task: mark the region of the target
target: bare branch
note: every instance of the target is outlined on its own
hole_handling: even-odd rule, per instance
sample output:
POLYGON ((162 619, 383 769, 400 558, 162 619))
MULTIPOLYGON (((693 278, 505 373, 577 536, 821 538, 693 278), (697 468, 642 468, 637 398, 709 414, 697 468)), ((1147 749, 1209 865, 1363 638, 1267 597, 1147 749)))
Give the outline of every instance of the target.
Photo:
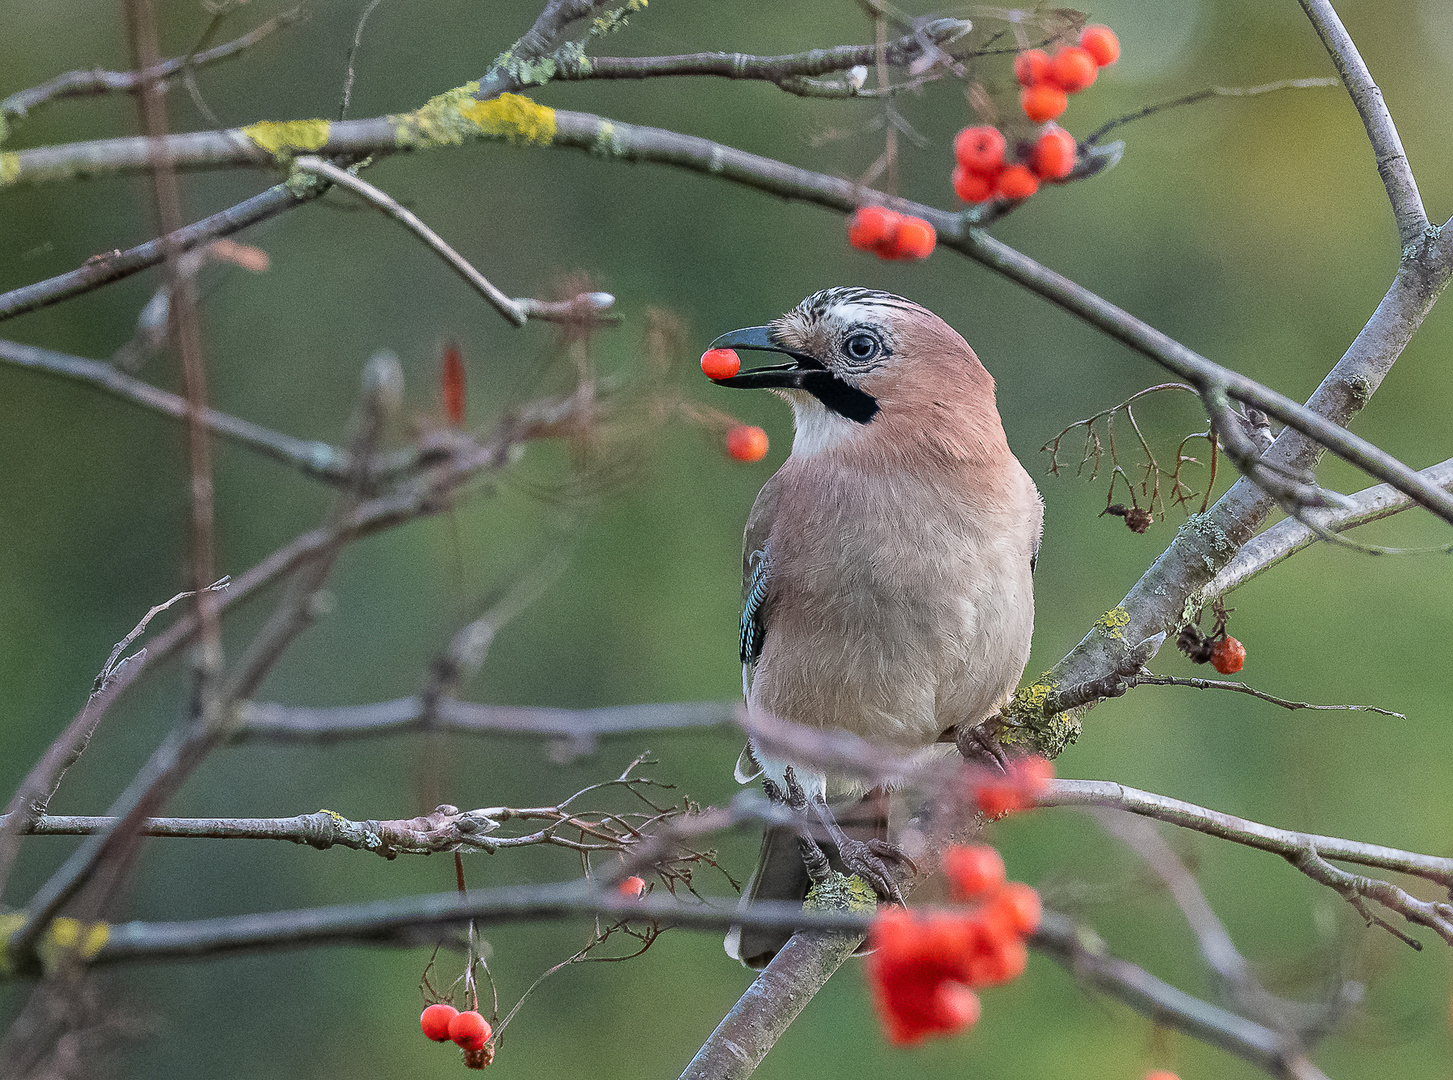
POLYGON ((1430 226, 1416 182, 1396 128, 1379 88, 1329 0, 1299 0, 1328 51, 1363 122, 1373 149, 1378 170, 1389 198, 1404 248, 1412 248, 1424 242, 1430 226))
MULTIPOLYGON (((124 400, 178 419, 186 418, 187 407, 185 399, 127 374, 104 362, 60 353, 30 345, 0 340, 0 361, 82 382, 106 391, 124 400)), ((322 442, 299 439, 209 408, 203 408, 201 420, 208 430, 297 469, 302 473, 335 483, 345 482, 353 466, 348 452, 322 442)))
POLYGON ((1252 97, 1289 89, 1321 88, 1340 85, 1340 80, 1328 78, 1300 78, 1281 80, 1251 87, 1229 87, 1215 86, 1170 100, 1146 106, 1134 112, 1112 119, 1093 132, 1082 141, 1087 145, 1098 144, 1107 134, 1121 126, 1168 110, 1193 104, 1219 97, 1252 97))
POLYGON ((413 213, 377 187, 364 181, 352 173, 316 156, 307 155, 297 158, 295 164, 298 169, 318 175, 338 186, 348 189, 406 227, 455 270, 457 274, 490 303, 502 317, 516 326, 523 326, 527 320, 527 314, 520 303, 508 297, 413 213))
MULTIPOLYGON (((1317 531, 1298 521, 1289 519, 1280 522, 1248 541, 1206 587, 1204 594, 1207 599, 1227 594, 1269 569, 1322 540, 1317 531)), ((1347 497, 1346 506, 1305 512, 1317 527, 1327 532, 1338 533, 1397 514, 1415 505, 1409 497, 1382 483, 1347 497)), ((1420 472, 1427 482, 1453 492, 1453 457, 1420 472)))
POLYGON ((1181 686, 1204 690, 1224 690, 1249 695, 1289 710, 1338 711, 1360 711, 1371 712, 1406 720, 1406 714, 1368 705, 1344 704, 1320 705, 1283 699, 1239 682, 1158 675, 1143 673, 1126 677, 1126 685, 1130 687, 1145 685, 1156 686, 1181 686))
POLYGON ((472 704, 448 697, 438 698, 431 716, 422 695, 369 705, 326 708, 291 707, 274 704, 247 704, 232 737, 236 742, 263 739, 288 742, 328 741, 395 734, 424 730, 455 731, 464 733, 545 736, 562 740, 573 756, 590 751, 596 738, 615 734, 696 729, 737 723, 741 706, 732 702, 705 702, 624 706, 577 710, 472 704))
POLYGON ((1185 993, 1130 963, 1112 956, 1097 934, 1056 913, 1046 911, 1040 928, 1029 943, 1064 966, 1086 985, 1120 1001, 1160 1025, 1171 1027, 1247 1060, 1273 1076, 1293 1080, 1327 1080, 1304 1055, 1296 1039, 1185 993))
POLYGON ((145 70, 126 72, 115 72, 98 69, 70 71, 38 86, 12 94, 0 101, 0 118, 24 118, 31 110, 61 99, 121 92, 135 93, 149 81, 160 82, 186 69, 206 66, 237 55, 279 30, 304 19, 304 10, 300 7, 275 16, 248 33, 232 41, 190 56, 171 58, 145 70))

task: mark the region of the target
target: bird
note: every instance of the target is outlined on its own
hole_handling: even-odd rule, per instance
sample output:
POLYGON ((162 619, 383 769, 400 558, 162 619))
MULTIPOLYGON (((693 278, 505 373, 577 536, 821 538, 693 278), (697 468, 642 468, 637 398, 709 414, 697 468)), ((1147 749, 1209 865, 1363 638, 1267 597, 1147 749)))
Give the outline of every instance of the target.
MULTIPOLYGON (((787 361, 712 380, 721 387, 766 389, 786 399, 793 409, 794 437, 789 457, 758 493, 745 527, 740 651, 748 717, 772 717, 827 731, 845 731, 895 750, 930 756, 952 751, 1011 698, 1028 661, 1034 614, 1033 578, 1043 526, 1043 503, 1034 482, 1009 448, 995 399, 994 381, 963 337, 933 312, 899 295, 867 288, 837 287, 816 292, 773 322, 721 334, 710 347, 778 353, 787 361)), ((886 793, 808 762, 792 762, 749 740, 736 768, 738 782, 763 781, 771 798, 792 789, 816 811, 840 866, 865 878, 884 899, 900 899, 890 863, 904 856, 886 841, 886 793)), ((800 828, 769 826, 742 903, 763 899, 803 899, 811 883, 800 828)), ((727 952, 750 967, 766 966, 790 934, 738 926, 728 935, 727 952)))

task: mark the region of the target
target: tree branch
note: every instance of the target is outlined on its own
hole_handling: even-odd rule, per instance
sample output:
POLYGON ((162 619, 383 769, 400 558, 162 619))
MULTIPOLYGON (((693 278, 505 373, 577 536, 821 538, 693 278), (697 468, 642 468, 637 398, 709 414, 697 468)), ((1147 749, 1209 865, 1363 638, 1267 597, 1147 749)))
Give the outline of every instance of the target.
MULTIPOLYGON (((1207 600, 1229 593, 1295 554, 1322 541, 1317 532, 1297 520, 1287 519, 1279 522, 1247 542, 1206 587, 1204 593, 1207 600)), ((1385 484, 1368 488, 1349 497, 1346 506, 1324 510, 1309 509, 1305 514, 1318 528, 1335 534, 1397 514, 1415 505, 1410 498, 1385 484)), ((1453 492, 1453 457, 1420 472, 1427 482, 1453 492)))
MULTIPOLYGON (((30 345, 0 340, 0 361, 48 374, 78 381, 103 390, 121 399, 176 419, 184 419, 188 413, 185 399, 127 374, 105 362, 60 353, 30 345)), ((299 439, 210 408, 203 408, 201 417, 203 424, 211 431, 272 459, 293 467, 307 475, 333 483, 345 482, 352 468, 349 452, 318 441, 299 439)))
POLYGON ((1397 131, 1380 89, 1374 81, 1354 42, 1346 30, 1329 0, 1299 0, 1328 51, 1363 123, 1374 152, 1377 168, 1389 198, 1404 248, 1411 249, 1423 242, 1430 226, 1415 179, 1397 131))
POLYGON ((278 30, 302 20, 305 14, 300 7, 273 17, 248 33, 232 41, 193 55, 168 59, 146 70, 123 72, 106 71, 99 68, 67 72, 35 87, 14 93, 0 101, 0 126, 5 117, 24 118, 32 110, 61 99, 86 96, 96 96, 116 92, 137 93, 147 82, 160 82, 186 69, 206 66, 238 55, 278 30))

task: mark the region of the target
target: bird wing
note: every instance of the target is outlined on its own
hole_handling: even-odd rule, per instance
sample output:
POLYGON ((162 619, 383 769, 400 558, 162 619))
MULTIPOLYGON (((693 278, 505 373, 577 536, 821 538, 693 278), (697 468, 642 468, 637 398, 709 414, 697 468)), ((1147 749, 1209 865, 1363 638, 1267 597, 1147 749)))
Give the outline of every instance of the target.
MULTIPOLYGON (((743 669, 743 693, 745 697, 749 689, 752 670, 762 650, 766 637, 771 564, 769 539, 778 497, 778 486, 774 475, 761 490, 749 515, 745 531, 743 553, 743 597, 739 636, 739 651, 743 669)), ((735 772, 736 778, 741 784, 750 782, 763 772, 749 742, 739 757, 735 772)))

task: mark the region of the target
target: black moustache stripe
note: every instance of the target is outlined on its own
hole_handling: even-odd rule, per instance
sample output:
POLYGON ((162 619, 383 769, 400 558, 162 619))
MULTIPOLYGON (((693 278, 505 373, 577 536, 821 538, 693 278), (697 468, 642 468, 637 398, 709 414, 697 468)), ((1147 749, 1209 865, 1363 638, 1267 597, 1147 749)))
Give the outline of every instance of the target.
POLYGON ((871 422, 879 411, 878 402, 873 396, 846 383, 829 372, 825 371, 808 371, 800 377, 799 386, 816 398, 828 409, 854 422, 865 424, 871 422))

